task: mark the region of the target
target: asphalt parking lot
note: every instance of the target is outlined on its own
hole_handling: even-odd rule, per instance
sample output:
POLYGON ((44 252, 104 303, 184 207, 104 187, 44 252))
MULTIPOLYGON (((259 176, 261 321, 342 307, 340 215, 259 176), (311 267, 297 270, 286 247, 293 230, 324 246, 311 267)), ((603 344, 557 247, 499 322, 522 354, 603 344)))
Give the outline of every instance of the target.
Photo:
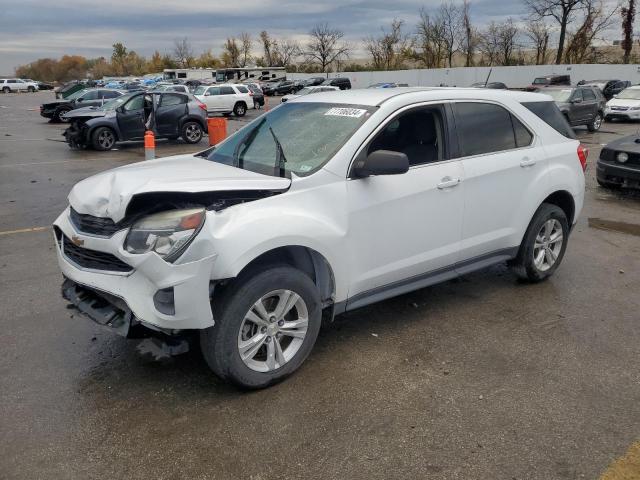
MULTIPOLYGON (((309 359, 296 375, 273 388, 247 394, 219 382, 209 371, 199 353, 191 352, 166 362, 156 362, 138 354, 135 342, 116 337, 66 309, 59 293, 60 279, 49 225, 67 204, 66 196, 74 183, 96 172, 145 159, 141 142, 126 144, 111 152, 71 151, 60 137, 65 126, 49 124, 37 111, 39 104, 53 96, 51 92, 0 95, 0 282, 3 300, 0 318, 0 479, 91 479, 95 478, 218 479, 318 478, 329 479, 597 479, 640 438, 640 195, 603 190, 595 183, 595 162, 602 144, 638 130, 638 124, 605 123, 599 133, 577 132, 590 151, 585 206, 561 268, 551 280, 538 285, 522 285, 502 266, 345 314, 324 328, 309 359)), ((158 157, 206 149, 206 137, 200 145, 158 142, 158 157)), ((245 119, 228 121, 232 132, 258 113, 252 111, 245 119)))

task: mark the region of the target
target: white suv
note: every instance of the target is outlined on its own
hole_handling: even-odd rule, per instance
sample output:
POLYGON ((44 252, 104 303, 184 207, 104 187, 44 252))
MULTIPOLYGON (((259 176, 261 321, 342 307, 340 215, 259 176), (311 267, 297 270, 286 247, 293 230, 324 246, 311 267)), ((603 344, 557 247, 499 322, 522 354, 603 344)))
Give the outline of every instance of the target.
POLYGON ((36 92, 39 88, 37 83, 30 81, 26 81, 21 79, 11 78, 0 78, 0 90, 4 93, 16 92, 21 91, 36 92))
POLYGON ((233 113, 237 116, 244 116, 248 108, 254 108, 253 95, 247 86, 243 85, 227 84, 222 84, 213 86, 199 85, 194 91, 194 95, 207 106, 208 113, 217 112, 228 114, 233 113))
POLYGON ((304 96, 281 105, 258 118, 215 147, 194 155, 183 155, 128 165, 90 177, 75 185, 69 196, 70 205, 54 223, 58 261, 65 278, 62 294, 82 312, 119 333, 131 335, 142 328, 166 339, 168 346, 187 331, 199 331, 203 355, 216 374, 246 388, 264 387, 297 370, 312 349, 323 319, 501 262, 509 261, 518 276, 533 282, 550 277, 562 261, 570 234, 583 205, 586 153, 549 95, 474 89, 423 89, 399 88, 329 92, 304 96))

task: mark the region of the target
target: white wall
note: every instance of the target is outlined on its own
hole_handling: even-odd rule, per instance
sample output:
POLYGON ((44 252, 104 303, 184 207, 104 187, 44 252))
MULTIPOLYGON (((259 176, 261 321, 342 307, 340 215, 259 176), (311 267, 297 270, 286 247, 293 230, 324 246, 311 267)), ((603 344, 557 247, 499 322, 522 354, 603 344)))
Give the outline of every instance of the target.
MULTIPOLYGON (((523 88, 530 84, 535 77, 553 74, 569 74, 574 84, 581 80, 610 79, 629 80, 634 84, 640 84, 640 65, 581 64, 579 65, 553 65, 531 66, 493 67, 490 80, 503 82, 510 88, 523 88)), ((463 67, 447 69, 425 69, 390 71, 358 72, 346 72, 329 74, 330 77, 342 76, 350 78, 353 88, 364 88, 371 84, 379 82, 388 82, 407 83, 411 86, 438 86, 442 84, 449 86, 468 86, 475 82, 485 81, 491 67, 463 67)), ((296 80, 320 75, 316 74, 287 73, 287 78, 296 80)))

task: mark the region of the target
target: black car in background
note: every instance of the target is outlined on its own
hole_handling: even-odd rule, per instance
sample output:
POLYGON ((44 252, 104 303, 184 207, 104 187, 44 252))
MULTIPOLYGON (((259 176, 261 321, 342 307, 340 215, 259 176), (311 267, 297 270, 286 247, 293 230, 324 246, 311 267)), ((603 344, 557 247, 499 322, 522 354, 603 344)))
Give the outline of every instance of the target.
POLYGON ((599 88, 602 92, 605 98, 609 100, 619 93, 623 90, 631 86, 631 81, 614 80, 583 80, 577 83, 581 86, 593 86, 599 88))
POLYGON ((530 86, 526 87, 526 91, 537 91, 541 89, 546 87, 563 86, 571 86, 571 80, 569 75, 549 75, 547 76, 539 77, 535 78, 530 86))
POLYGON ((481 82, 476 82, 471 85, 472 88, 477 88, 498 89, 507 89, 508 87, 502 82, 487 82, 489 83, 481 82))
POLYGON ((321 85, 325 85, 338 87, 341 90, 347 90, 352 88, 351 83, 349 78, 343 77, 337 77, 335 78, 325 79, 321 85))
POLYGON ((599 130, 603 120, 606 101, 603 95, 597 87, 585 86, 580 86, 576 87, 556 88, 551 87, 545 88, 541 93, 549 95, 553 98, 558 107, 571 126, 575 126, 586 125, 591 132, 599 130))
POLYGON ((287 80, 283 80, 275 88, 275 94, 284 95, 294 93, 298 90, 296 82, 287 80))
POLYGON ((305 82, 304 86, 306 87, 311 86, 317 86, 323 83, 326 79, 325 77, 312 77, 310 78, 305 80, 304 82, 305 82))
POLYGON ((122 91, 110 89, 82 89, 70 95, 65 99, 58 100, 42 104, 40 107, 40 115, 54 122, 66 121, 64 114, 77 108, 92 106, 99 106, 108 101, 123 95, 122 91))
POLYGON ((611 188, 619 188, 623 187, 640 189, 640 136, 636 134, 612 141, 605 146, 601 151, 597 164, 596 178, 599 184, 604 187, 611 188))
POLYGON ((254 108, 259 109, 265 105, 265 99, 264 94, 259 85, 255 83, 248 83, 246 85, 250 92, 251 92, 254 104, 254 108))

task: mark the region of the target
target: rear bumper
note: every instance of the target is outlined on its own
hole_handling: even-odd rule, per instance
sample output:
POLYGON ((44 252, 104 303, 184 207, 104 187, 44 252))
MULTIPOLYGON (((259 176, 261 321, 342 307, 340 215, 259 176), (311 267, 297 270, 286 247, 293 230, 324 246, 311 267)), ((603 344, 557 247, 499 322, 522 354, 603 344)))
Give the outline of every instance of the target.
POLYGON ((600 182, 612 184, 630 188, 636 188, 640 189, 640 166, 634 165, 624 165, 605 162, 599 159, 597 163, 597 170, 596 172, 597 178, 600 182))
MULTIPOLYGON (((210 287, 211 272, 217 255, 211 255, 196 261, 180 264, 167 263, 155 253, 136 255, 130 254, 122 248, 128 230, 119 231, 109 238, 88 235, 77 231, 71 222, 68 208, 54 223, 61 234, 82 244, 82 248, 110 254, 131 267, 130 271, 124 272, 82 267, 64 253, 61 243, 56 237, 56 251, 59 266, 65 278, 76 284, 99 293, 108 304, 115 307, 133 322, 138 322, 149 327, 164 330, 204 329, 214 324, 210 304, 210 287), (169 295, 173 313, 164 313, 158 309, 157 293, 161 290, 169 295)), ((82 311, 71 293, 62 294, 82 311)), ((96 312, 91 312, 83 311, 99 323, 96 312)), ((169 311, 162 307, 163 311, 169 311)))

